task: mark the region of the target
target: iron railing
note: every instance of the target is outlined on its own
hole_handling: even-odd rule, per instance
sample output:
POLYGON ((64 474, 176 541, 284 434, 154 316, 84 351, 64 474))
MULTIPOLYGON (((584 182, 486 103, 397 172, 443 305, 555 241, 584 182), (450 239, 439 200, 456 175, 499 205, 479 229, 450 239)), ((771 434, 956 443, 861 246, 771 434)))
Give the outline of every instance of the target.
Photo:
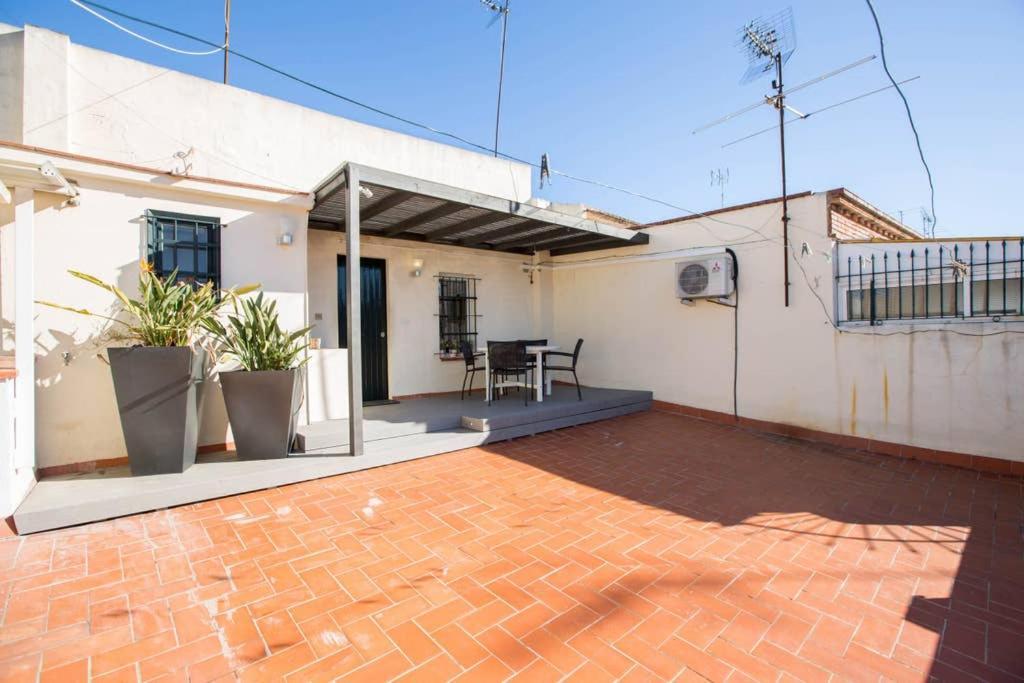
POLYGON ((837 322, 876 322, 899 320, 1024 316, 1024 237, 982 240, 938 241, 919 244, 897 243, 892 244, 848 242, 840 243, 837 252, 837 322))
POLYGON ((477 349, 477 320, 480 316, 477 311, 477 278, 471 276, 444 274, 437 275, 438 286, 439 347, 441 351, 459 351, 463 341, 469 341, 473 349, 477 349))

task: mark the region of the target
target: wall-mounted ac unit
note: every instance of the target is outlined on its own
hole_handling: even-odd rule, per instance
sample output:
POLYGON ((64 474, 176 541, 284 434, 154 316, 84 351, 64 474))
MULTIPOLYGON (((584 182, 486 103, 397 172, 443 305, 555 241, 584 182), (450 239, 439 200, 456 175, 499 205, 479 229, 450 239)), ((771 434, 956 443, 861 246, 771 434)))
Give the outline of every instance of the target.
POLYGON ((722 298, 730 296, 734 290, 733 269, 732 258, 726 251, 722 251, 693 257, 675 264, 676 284, 676 296, 684 300, 704 298, 722 298))

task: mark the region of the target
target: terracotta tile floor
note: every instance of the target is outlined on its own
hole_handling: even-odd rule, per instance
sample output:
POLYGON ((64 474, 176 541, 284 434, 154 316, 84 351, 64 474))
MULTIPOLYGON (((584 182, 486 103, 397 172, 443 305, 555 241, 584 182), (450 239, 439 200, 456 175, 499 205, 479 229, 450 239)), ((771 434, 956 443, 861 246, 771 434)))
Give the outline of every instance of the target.
POLYGON ((448 455, 32 537, 1 539, 0 679, 7 680, 297 680, 540 680, 673 679, 751 680, 1020 679, 1024 674, 1024 554, 1021 481, 785 440, 677 416, 645 413, 448 455))

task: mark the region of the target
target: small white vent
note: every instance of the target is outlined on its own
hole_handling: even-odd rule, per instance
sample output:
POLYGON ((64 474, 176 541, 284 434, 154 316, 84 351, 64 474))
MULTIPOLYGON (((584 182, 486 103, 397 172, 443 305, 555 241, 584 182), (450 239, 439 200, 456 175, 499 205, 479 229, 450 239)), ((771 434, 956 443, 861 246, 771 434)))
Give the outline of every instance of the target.
POLYGON ((682 299, 713 298, 727 297, 733 292, 734 284, 732 273, 732 261, 730 255, 723 251, 697 257, 676 263, 675 271, 676 275, 676 296, 682 299))

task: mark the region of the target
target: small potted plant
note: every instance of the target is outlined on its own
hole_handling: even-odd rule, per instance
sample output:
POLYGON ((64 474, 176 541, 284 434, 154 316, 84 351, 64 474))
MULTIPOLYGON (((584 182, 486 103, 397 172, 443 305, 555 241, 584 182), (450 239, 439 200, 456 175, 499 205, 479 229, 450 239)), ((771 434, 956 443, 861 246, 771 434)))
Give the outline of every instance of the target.
POLYGON ((237 295, 256 288, 251 286, 224 291, 218 296, 211 282, 198 287, 188 282, 178 282, 176 270, 163 279, 154 273, 151 265, 144 261, 140 263, 139 294, 136 300, 117 287, 85 273, 69 271, 72 276, 104 289, 115 297, 119 309, 108 315, 43 301, 37 303, 109 321, 111 327, 105 336, 118 346, 108 347, 108 356, 130 468, 133 476, 182 472, 195 463, 202 395, 196 388, 203 380, 207 355, 201 344, 200 335, 206 321, 213 318, 220 307, 237 295))
POLYGON ((457 347, 455 341, 451 339, 444 339, 441 343, 441 357, 447 359, 454 358, 457 354, 457 347))
POLYGON ((275 301, 264 299, 262 291, 254 297, 234 300, 234 313, 228 315, 226 324, 214 318, 205 319, 204 326, 223 350, 222 360, 238 363, 239 369, 220 372, 221 385, 238 457, 245 460, 280 458, 287 456, 295 431, 296 416, 301 402, 301 386, 299 370, 306 362, 304 337, 311 327, 286 333, 280 326, 275 301))

